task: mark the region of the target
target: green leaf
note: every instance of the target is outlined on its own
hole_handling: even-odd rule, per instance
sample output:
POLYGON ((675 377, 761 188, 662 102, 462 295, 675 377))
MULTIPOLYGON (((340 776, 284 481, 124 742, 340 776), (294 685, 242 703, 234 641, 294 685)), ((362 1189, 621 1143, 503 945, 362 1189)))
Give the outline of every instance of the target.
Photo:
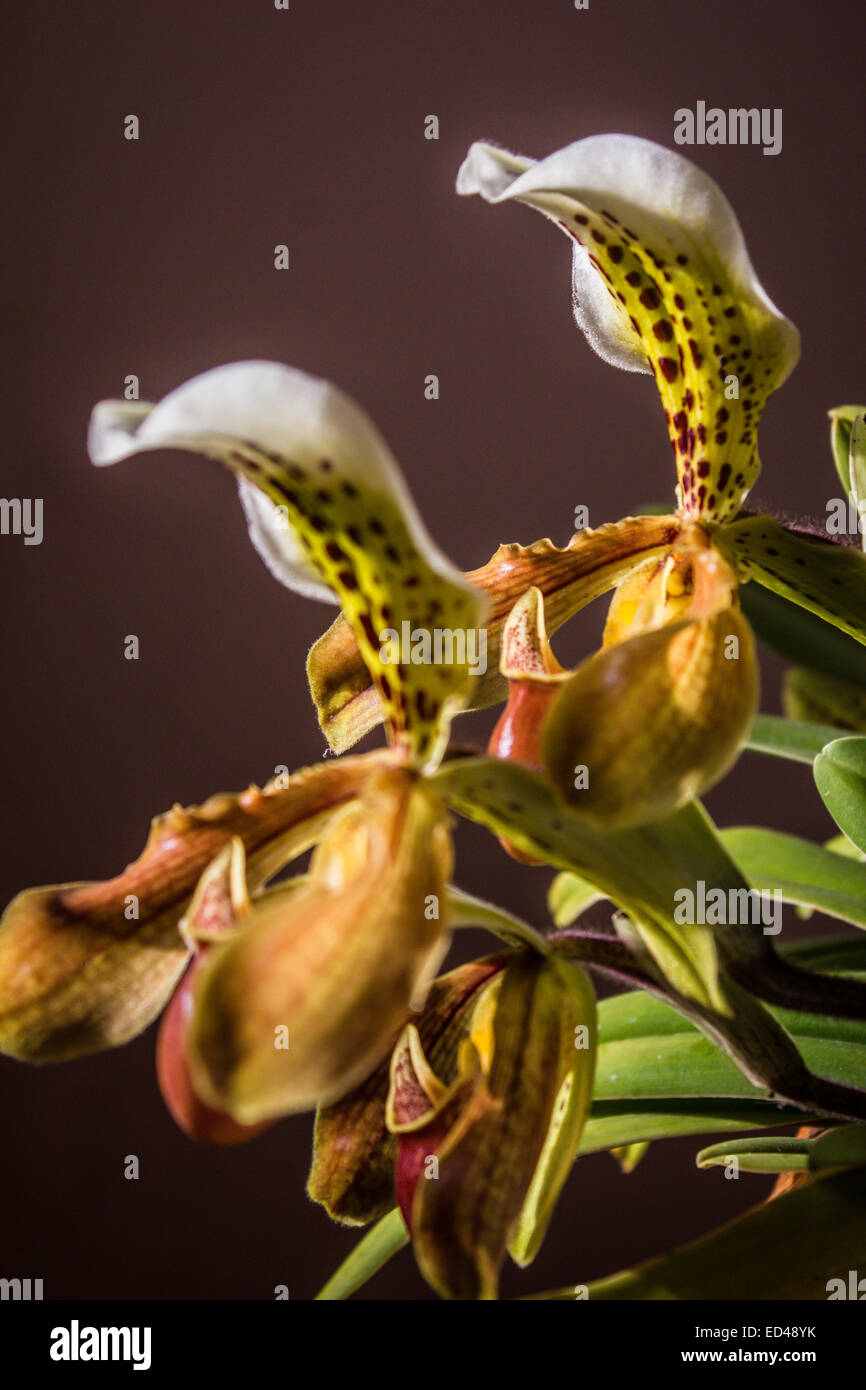
POLYGON ((543 955, 550 954, 550 946, 543 935, 527 923, 498 907, 463 891, 454 885, 449 885, 447 891, 448 915, 449 927, 483 926, 513 946, 528 946, 543 955))
POLYGON ((338 1301, 346 1299, 366 1282, 396 1253, 408 1243, 409 1236, 399 1211, 395 1209, 384 1216, 366 1233, 323 1287, 317 1296, 316 1301, 338 1301))
POLYGON ((782 949, 781 954, 796 964, 812 970, 838 972, 866 972, 866 937, 855 935, 847 935, 792 943, 782 949))
POLYGON ((866 863, 798 837, 760 828, 737 827, 721 831, 721 839, 750 884, 759 891, 780 891, 784 901, 815 909, 861 927, 866 927, 866 863))
POLYGON ((813 1140, 810 1155, 810 1168, 816 1172, 823 1169, 866 1165, 866 1125, 846 1125, 834 1128, 813 1140))
MULTIPOLYGON (((847 1280, 847 1272, 862 1265, 866 1236, 866 1188, 862 1172, 854 1171, 814 1181, 759 1206, 707 1236, 637 1267, 588 1284, 589 1301, 630 1300, 708 1300, 827 1299, 830 1280, 847 1280)), ((573 1302, 575 1293, 573 1286, 534 1297, 573 1302)))
POLYGON ((583 1155, 665 1139, 719 1133, 730 1133, 823 1121, 821 1116, 768 1101, 684 1098, 655 1100, 596 1102, 584 1128, 579 1153, 583 1155))
POLYGON ((815 1173, 832 1169, 862 1166, 866 1161, 866 1125, 842 1125, 813 1138, 789 1137, 748 1138, 715 1144, 699 1153, 695 1161, 700 1169, 723 1165, 735 1157, 741 1170, 755 1173, 807 1172, 815 1173))
POLYGON ((811 764, 827 743, 837 740, 840 736, 838 727, 789 719, 770 715, 758 715, 745 745, 748 750, 811 764))
POLYGON ((847 837, 862 851, 866 851, 866 737, 854 737, 840 738, 828 745, 815 760, 814 775, 819 792, 835 822, 847 837))
POLYGON ((836 739, 846 733, 866 733, 866 689, 862 686, 825 673, 798 667, 785 672, 782 694, 783 711, 792 720, 816 722, 834 728, 836 739))
POLYGON ((727 1165, 731 1159, 736 1159, 740 1171, 756 1173, 809 1172, 811 1140, 781 1137, 761 1138, 754 1137, 716 1144, 700 1151, 696 1158, 696 1166, 701 1169, 727 1165))
POLYGON ((847 405, 835 408, 828 413, 831 423, 831 447, 838 475, 846 495, 851 489, 850 460, 852 425, 857 416, 862 415, 866 407, 855 405, 847 405))
POLYGON ((590 828, 558 801, 546 780, 522 765, 498 759, 478 757, 454 760, 440 767, 431 782, 454 810, 482 824, 523 851, 560 869, 576 872, 629 915, 661 971, 679 993, 723 1014, 729 1009, 719 982, 717 953, 712 929, 701 925, 681 925, 674 920, 675 892, 698 877, 721 886, 740 886, 744 882, 724 850, 702 808, 695 803, 651 826, 605 834, 590 828))
POLYGON ((740 591, 741 604, 758 637, 768 646, 791 662, 866 687, 866 651, 861 644, 815 614, 784 597, 756 584, 745 584, 740 591))
POLYGON ((557 875, 550 887, 548 894, 548 907, 555 924, 559 927, 570 926, 587 908, 604 899, 604 895, 593 885, 576 873, 564 872, 557 875))
MULTIPOLYGON (((689 1022, 667 1004, 641 991, 621 994, 599 1003, 599 1044, 592 1109, 581 1139, 580 1153, 686 1134, 807 1122, 811 1113, 790 1106, 782 1107, 748 1081, 734 1063, 689 1022)), ((790 1032, 808 1068, 837 1081, 866 1088, 866 1021, 838 1020, 774 1009, 772 1015, 790 1032)))

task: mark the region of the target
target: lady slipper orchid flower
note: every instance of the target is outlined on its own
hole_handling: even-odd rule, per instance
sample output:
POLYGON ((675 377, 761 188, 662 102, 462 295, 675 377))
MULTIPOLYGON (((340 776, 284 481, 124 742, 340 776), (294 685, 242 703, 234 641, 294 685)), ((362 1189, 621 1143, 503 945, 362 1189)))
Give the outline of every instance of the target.
POLYGON ((384 1061, 360 1088, 319 1111, 309 1192, 335 1219, 352 1224, 368 1222, 399 1204, 422 1274, 441 1295, 460 1299, 495 1298, 500 1268, 507 1250, 519 1265, 531 1263, 540 1247, 560 1191, 573 1165, 590 1100, 596 1051, 596 1012, 593 992, 586 975, 573 961, 526 951, 507 952, 457 968, 433 983, 425 1008, 401 1029, 388 1064, 384 1061))
POLYGON ((573 1164, 592 1090, 596 1027, 594 997, 583 972, 564 960, 523 954, 511 961, 501 976, 483 990, 472 1015, 469 1036, 459 1046, 456 1078, 446 1086, 431 1068, 414 1025, 409 1024, 394 1052, 387 1108, 388 1127, 398 1138, 396 1191, 421 1271, 442 1296, 466 1299, 496 1299, 499 1269, 508 1249, 519 1264, 529 1264, 536 1254, 562 1186, 573 1164))
POLYGON ((234 1143, 282 1114, 332 1101, 363 1078, 381 1057, 410 1006, 420 1002, 448 943, 446 884, 453 864, 448 814, 426 775, 439 765, 451 716, 469 697, 472 679, 463 648, 448 665, 385 659, 383 632, 408 622, 414 635, 476 626, 484 620, 484 597, 436 549, 420 521, 385 442, 361 410, 333 386, 277 364, 254 362, 222 367, 189 381, 155 406, 105 402, 94 410, 89 439, 91 458, 100 465, 158 448, 186 449, 216 458, 236 472, 252 539, 277 578, 308 595, 339 600, 388 714, 389 748, 323 765, 238 796, 216 796, 199 808, 175 809, 156 821, 142 855, 113 881, 25 891, 9 905, 0 927, 0 1047, 31 1062, 58 1060, 125 1042, 143 1030, 171 998, 157 1048, 162 1090, 178 1123, 199 1137, 234 1143), (308 876, 268 889, 267 882, 293 858, 315 845, 308 876))
MULTIPOLYGON (((865 642, 866 564, 862 555, 741 510, 760 470, 756 428, 767 397, 786 379, 799 358, 799 333, 770 301, 755 275, 736 216, 714 181, 680 155, 637 137, 612 135, 586 138, 537 163, 483 143, 472 147, 458 175, 458 193, 480 195, 493 205, 515 200, 542 211, 572 242, 574 315, 594 350, 615 366, 653 375, 662 400, 677 470, 676 509, 671 515, 634 517, 575 535, 563 550, 544 540, 528 547, 502 546, 487 565, 467 576, 490 596, 488 652, 499 657, 500 680, 491 669, 473 693, 478 706, 511 695, 490 749, 546 769, 574 810, 601 829, 645 825, 711 787, 733 761, 748 730, 759 696, 753 637, 739 607, 739 585, 754 580, 865 642), (570 674, 562 672, 543 640, 578 609, 611 589, 615 590, 602 650, 570 674), (526 654, 526 622, 538 628, 535 655, 526 654), (541 596, 543 608, 524 598, 531 589, 541 596)), ((346 749, 381 717, 381 701, 364 676, 354 638, 340 619, 309 653, 308 676, 323 729, 336 750, 346 749)))
POLYGON ((757 424, 767 398, 787 377, 799 357, 799 334, 770 301, 754 274, 736 217, 717 185, 682 156, 635 137, 612 135, 581 140, 537 163, 484 144, 473 145, 458 175, 458 193, 479 193, 490 203, 521 201, 551 219, 572 241, 574 317, 597 353, 616 366, 653 375, 662 400, 676 464, 678 534, 660 555, 648 559, 636 552, 630 571, 618 580, 601 650, 566 679, 547 648, 540 596, 516 611, 503 644, 501 671, 510 681, 510 701, 492 741, 492 750, 546 768, 565 799, 602 829, 635 826, 660 818, 714 784, 736 757, 757 707, 757 668, 751 632, 738 607, 738 584, 754 578, 866 641, 866 631, 844 594, 849 577, 866 596, 866 569, 857 556, 798 538, 768 517, 744 517, 740 510, 758 475, 757 424), (534 650, 526 655, 526 626, 535 628, 534 650))

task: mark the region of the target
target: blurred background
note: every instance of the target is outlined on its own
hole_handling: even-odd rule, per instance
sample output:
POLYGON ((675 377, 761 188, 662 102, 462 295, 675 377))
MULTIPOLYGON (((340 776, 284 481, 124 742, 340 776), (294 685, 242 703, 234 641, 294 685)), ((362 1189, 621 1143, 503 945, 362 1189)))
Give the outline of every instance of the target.
MULTIPOLYGON (((618 372, 593 355, 571 320, 568 241, 532 212, 456 198, 453 178, 470 142, 483 137, 538 157, 586 134, 625 130, 672 146, 675 109, 706 105, 783 108, 783 153, 767 158, 758 147, 702 147, 687 152, 720 183, 737 211, 766 291, 803 331, 803 361, 767 410, 760 434, 764 471, 751 501, 787 516, 822 521, 838 486, 828 446, 827 408, 863 397, 862 89, 849 75, 856 4, 728 6, 679 0, 542 0, 473 0, 473 4, 293 0, 287 12, 264 0, 92 0, 85 6, 35 6, 7 18, 3 137, 9 222, 0 273, 5 334, 3 496, 44 498, 44 543, 2 537, 4 833, 0 869, 3 902, 27 885, 111 876, 140 851, 153 813, 318 760, 324 748, 304 682, 303 656, 333 614, 278 587, 250 547, 232 481, 207 461, 167 453, 97 472, 84 452, 89 409, 135 373, 148 400, 218 362, 271 357, 333 379, 363 404, 389 439, 432 534, 462 568, 484 563, 500 541, 568 540, 576 505, 587 505, 592 526, 674 496, 670 448, 652 378, 618 372), (289 245, 291 270, 274 270, 276 244, 289 245), (424 400, 426 374, 440 376, 440 400, 424 400), (140 660, 123 659, 125 635, 139 636, 140 660), (126 115, 139 116, 140 140, 123 139, 126 115), (439 117, 439 141, 423 138, 429 114, 439 117)), ((354 1242, 304 1196, 312 1118, 295 1117, 237 1151, 199 1148, 174 1129, 155 1087, 152 1031, 116 1053, 40 1070, 1 1060, 0 1275, 43 1277, 46 1298, 270 1299, 277 1283, 310 1298, 354 1242), (139 1155, 141 1180, 123 1179, 125 1155, 139 1155)), ((537 1264, 505 1273, 505 1295, 593 1279, 693 1237, 767 1194, 768 1180, 694 1170, 698 1139, 657 1145, 629 1178, 605 1154, 577 1163, 537 1264)), ((707 803, 721 824, 759 822, 821 839, 834 830, 804 768, 747 755, 707 803)), ((516 866, 482 830, 460 827, 456 881, 543 926, 550 872, 516 866)), ((365 1298, 431 1298, 406 1250, 364 1289, 365 1298)), ((605 611, 596 605, 556 638, 559 659, 573 663, 597 641, 605 611)), ((779 662, 766 660, 763 708, 778 709, 779 662)), ((456 737, 485 739, 495 711, 458 723, 456 737)), ((460 938, 461 957, 488 949, 490 938, 460 938)))

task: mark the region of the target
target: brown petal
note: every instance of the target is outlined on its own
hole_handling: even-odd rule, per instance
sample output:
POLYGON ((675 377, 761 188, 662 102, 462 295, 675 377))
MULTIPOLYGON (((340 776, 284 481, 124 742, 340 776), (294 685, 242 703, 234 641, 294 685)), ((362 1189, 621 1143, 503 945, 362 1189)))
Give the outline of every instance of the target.
MULTIPOLYGON (((397 1143, 386 1126, 390 1057, 386 1056, 365 1082, 338 1101, 319 1109, 316 1119, 312 1165, 307 1190, 311 1199, 322 1204, 334 1220, 354 1225, 372 1222, 395 1205, 394 1173, 397 1143)), ((504 967, 509 953, 503 952, 459 967, 433 981, 423 1011, 414 1016, 421 1042, 437 1074, 448 1084, 455 1076, 457 1048, 466 1034, 467 1019, 479 990, 504 967)))
POLYGON ((267 893, 252 903, 251 925, 230 943, 215 949, 200 978, 189 1040, 194 1083, 201 1096, 245 1124, 337 1100, 372 1071, 417 992, 426 985, 445 949, 445 888, 451 864, 451 840, 443 805, 406 769, 378 771, 325 837, 313 858, 308 882, 286 904, 267 893))
POLYGON ((193 1089, 185 1043, 185 1033, 192 1009, 195 982, 213 942, 239 929, 243 914, 249 910, 242 842, 236 837, 204 872, 180 928, 182 937, 194 943, 193 957, 161 1020, 156 1045, 156 1067, 159 1086, 168 1110, 181 1130, 198 1141, 223 1145, 245 1142, 269 1126, 241 1126, 226 1113, 205 1104, 193 1089))
MULTIPOLYGON (((485 1086, 467 1085, 465 1106, 443 1142, 435 1134, 439 1176, 426 1176, 416 1186, 411 1215, 416 1258, 425 1277, 443 1296, 463 1299, 496 1298, 499 1269, 538 1169, 565 1082, 576 1058, 569 974, 563 962, 523 952, 512 959, 503 975, 495 1008, 492 1055, 485 1086)), ((557 1159, 549 1176, 550 1185, 538 1199, 538 1221, 543 1225, 566 1172, 557 1159)), ((588 1101, 594 1053, 592 1047, 584 1054, 590 1068, 581 1087, 583 1109, 588 1101)), ((431 1111, 432 1126, 448 1104, 448 1099, 431 1111)), ((527 1236, 520 1246, 531 1245, 534 1254, 535 1237, 527 1236)), ((420 1138, 424 1131, 418 1126, 413 1132, 420 1138)), ((576 1147, 579 1125, 573 1135, 576 1147)))
POLYGON ((178 924, 202 871, 235 834, 244 842, 253 883, 261 882, 282 864, 314 843, 340 803, 353 796, 373 769, 391 757, 385 752, 323 764, 297 773, 284 787, 273 784, 263 790, 252 787, 238 796, 218 794, 199 807, 175 808, 154 821, 143 853, 119 877, 103 882, 75 883, 24 891, 9 904, 0 926, 0 1049, 13 1056, 33 1062, 59 1061, 123 1043, 143 1031, 163 1007, 186 964, 189 949, 178 933, 178 924))

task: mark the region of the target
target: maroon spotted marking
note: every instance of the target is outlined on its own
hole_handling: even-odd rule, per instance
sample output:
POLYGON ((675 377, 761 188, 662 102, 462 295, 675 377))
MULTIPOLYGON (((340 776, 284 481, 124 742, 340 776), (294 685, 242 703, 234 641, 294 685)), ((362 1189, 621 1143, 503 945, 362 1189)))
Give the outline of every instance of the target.
POLYGON ((665 378, 669 383, 673 383, 677 379, 679 372, 678 363, 674 359, 666 357, 662 357, 658 359, 658 366, 665 378))
POLYGON ((658 307, 661 302, 661 297, 657 289, 653 287, 649 287, 641 292, 640 297, 640 303, 645 307, 649 309, 654 309, 658 307))
POLYGON ((664 342, 670 341, 674 335, 673 328, 669 321, 665 319, 657 320, 653 325, 653 333, 657 340, 664 342))
POLYGON ((378 650, 379 644, 379 638, 369 613, 363 612, 358 616, 365 636, 372 647, 378 650))

